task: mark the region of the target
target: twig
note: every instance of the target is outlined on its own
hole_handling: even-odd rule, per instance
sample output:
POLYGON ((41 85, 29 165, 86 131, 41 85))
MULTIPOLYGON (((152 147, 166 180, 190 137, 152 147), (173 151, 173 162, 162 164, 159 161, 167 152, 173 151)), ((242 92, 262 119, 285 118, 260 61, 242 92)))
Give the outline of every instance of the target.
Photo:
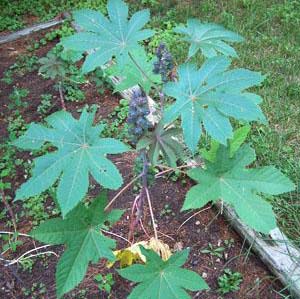
POLYGON ((177 232, 191 219, 197 215, 209 209, 211 209, 211 206, 208 207, 203 209, 195 213, 188 218, 181 224, 177 230, 177 232))
POLYGON ((144 232, 148 239, 150 239, 150 236, 147 232, 145 228, 141 219, 139 220, 141 221, 139 221, 142 228, 144 232))
MULTIPOLYGON (((159 165, 161 164, 157 165, 157 167, 165 169, 167 169, 160 172, 155 175, 156 178, 160 177, 161 175, 166 173, 179 170, 180 172, 185 173, 187 172, 185 171, 183 171, 179 169, 188 168, 192 166, 190 165, 182 165, 174 168, 164 165, 159 165)), ((194 164, 196 165, 192 165, 195 166, 200 166, 200 164, 194 164)))
MULTIPOLYGON (((15 234, 15 232, 4 231, 0 231, 0 234, 11 234, 11 235, 15 234)), ((20 236, 32 237, 30 235, 21 233, 18 232, 17 234, 20 236)))
POLYGON ((12 221, 14 228, 15 233, 17 230, 16 218, 14 213, 11 207, 8 203, 6 199, 6 197, 4 191, 1 191, 1 193, 2 201, 9 213, 12 220, 12 221))
POLYGON ((146 195, 149 207, 151 218, 152 223, 154 231, 155 239, 158 240, 158 235, 155 222, 152 206, 150 197, 149 193, 148 188, 145 188, 146 195))
POLYGON ((168 235, 163 233, 160 231, 157 232, 167 238, 171 239, 173 241, 177 241, 175 239, 168 235))
POLYGON ((112 235, 121 239, 127 242, 132 245, 132 243, 127 239, 115 233, 102 229, 100 230, 103 231, 105 233, 112 235))
POLYGON ((59 257, 59 255, 53 251, 44 251, 46 252, 41 252, 27 256, 14 261, 11 263, 6 266, 8 266, 12 265, 21 261, 21 260, 25 260, 35 257, 42 255, 51 254, 57 256, 55 257, 59 257))
POLYGON ((9 264, 7 265, 12 265, 19 262, 19 261, 27 255, 31 253, 31 252, 38 251, 38 250, 52 246, 53 245, 42 245, 44 246, 37 247, 30 250, 24 253, 19 257, 17 259, 11 260, 9 264))
MULTIPOLYGON (((30 250, 24 253, 20 256, 17 258, 12 260, 8 260, 1 258, 0 259, 1 260, 5 262, 5 265, 6 267, 11 266, 15 264, 21 262, 19 261, 24 260, 41 255, 48 254, 52 254, 58 257, 58 256, 54 251, 38 252, 36 254, 32 254, 28 256, 26 256, 32 252, 37 251, 41 249, 46 248, 53 245, 42 245, 44 246, 37 247, 30 250)), ((1 255, 2 257, 2 254, 1 255)))
POLYGON ((62 81, 59 81, 58 86, 59 93, 61 104, 63 110, 66 110, 66 106, 65 105, 63 92, 62 85, 62 81))
POLYGON ((105 211, 107 211, 109 208, 121 194, 129 188, 134 182, 140 178, 143 174, 142 173, 136 177, 131 181, 116 194, 113 198, 106 206, 104 210, 105 211))

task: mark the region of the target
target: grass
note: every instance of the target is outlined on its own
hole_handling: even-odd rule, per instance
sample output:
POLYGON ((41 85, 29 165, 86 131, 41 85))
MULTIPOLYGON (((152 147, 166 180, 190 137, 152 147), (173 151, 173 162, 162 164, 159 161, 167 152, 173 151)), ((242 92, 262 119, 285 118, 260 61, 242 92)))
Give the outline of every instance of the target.
MULTIPOLYGON (((178 41, 179 37, 172 32, 172 28, 179 23, 185 23, 187 18, 194 17, 206 22, 215 22, 244 36, 246 40, 243 44, 235 45, 240 57, 234 61, 235 66, 262 72, 268 76, 263 85, 255 90, 265 99, 262 107, 269 120, 269 127, 254 123, 249 141, 254 145, 257 153, 259 165, 273 164, 279 168, 296 183, 297 191, 271 200, 278 217, 278 221, 280 226, 290 238, 300 245, 300 197, 299 193, 300 179, 300 76, 300 35, 299 31, 300 21, 300 4, 298 0, 270 0, 266 1, 256 0, 185 0, 146 0, 140 1, 128 0, 131 5, 131 11, 143 8, 150 7, 152 14, 151 26, 156 28, 157 34, 150 42, 149 48, 153 51, 160 41, 167 41, 178 63, 183 62, 186 56, 188 45, 178 41)), ((3 0, 0 5, 2 11, 0 19, 0 30, 6 29, 17 29, 12 22, 11 28, 4 21, 13 22, 14 19, 18 28, 24 26, 25 18, 29 14, 36 15, 41 20, 52 18, 60 11, 75 7, 94 7, 98 5, 104 7, 104 0, 91 1, 87 0, 72 0, 65 2, 59 0, 51 1, 23 0, 21 7, 18 1, 11 1, 3 0)))
MULTIPOLYGON (((243 44, 235 46, 239 54, 239 59, 234 61, 235 66, 247 68, 264 73, 268 77, 261 87, 255 91, 262 96, 264 100, 262 107, 269 120, 269 126, 254 124, 249 141, 253 144, 257 153, 259 165, 273 164, 280 169, 293 180, 297 187, 295 192, 271 199, 278 218, 278 223, 285 233, 300 246, 300 129, 300 35, 299 31, 300 21, 300 1, 282 1, 270 0, 266 1, 254 0, 225 0, 219 1, 209 0, 171 1, 144 1, 151 3, 152 19, 152 25, 157 28, 158 34, 151 43, 157 43, 162 39, 167 39, 168 44, 178 63, 182 63, 186 54, 187 47, 178 42, 178 36, 174 35, 170 29, 176 23, 185 23, 187 18, 195 17, 205 22, 215 22, 244 36, 246 40, 243 44), (161 30, 162 26, 165 30, 161 30)), ((135 8, 142 8, 150 5, 136 4, 136 1, 131 1, 135 8)))

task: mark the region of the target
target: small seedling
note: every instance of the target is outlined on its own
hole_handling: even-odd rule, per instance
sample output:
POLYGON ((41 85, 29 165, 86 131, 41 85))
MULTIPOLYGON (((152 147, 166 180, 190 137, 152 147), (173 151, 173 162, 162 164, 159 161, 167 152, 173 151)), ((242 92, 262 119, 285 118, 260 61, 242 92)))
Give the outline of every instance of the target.
POLYGON ((52 95, 50 94, 44 94, 42 95, 41 96, 41 104, 38 106, 37 111, 41 114, 45 114, 49 111, 52 106, 52 95))
POLYGON ((110 295, 111 289, 115 282, 111 273, 109 273, 105 275, 98 274, 94 276, 94 278, 97 283, 99 290, 103 291, 109 294, 110 297, 110 295))
POLYGON ((219 287, 218 292, 224 295, 231 292, 236 291, 238 291, 240 288, 240 284, 242 283, 243 279, 241 273, 237 272, 233 272, 229 269, 225 269, 224 272, 224 274, 219 277, 218 280, 218 285, 219 287))
POLYGON ((8 104, 8 108, 12 110, 13 109, 25 107, 27 106, 27 104, 23 99, 27 97, 29 93, 29 90, 24 88, 22 88, 14 87, 13 91, 9 96, 10 101, 12 101, 8 104))
POLYGON ((209 243, 207 248, 203 250, 201 250, 201 253, 208 254, 213 257, 223 258, 221 257, 223 257, 223 253, 225 250, 225 248, 223 247, 215 247, 210 243, 209 243))
POLYGON ((169 218, 171 216, 175 216, 175 214, 169 204, 165 204, 164 208, 161 210, 160 215, 162 217, 166 216, 164 217, 169 218))

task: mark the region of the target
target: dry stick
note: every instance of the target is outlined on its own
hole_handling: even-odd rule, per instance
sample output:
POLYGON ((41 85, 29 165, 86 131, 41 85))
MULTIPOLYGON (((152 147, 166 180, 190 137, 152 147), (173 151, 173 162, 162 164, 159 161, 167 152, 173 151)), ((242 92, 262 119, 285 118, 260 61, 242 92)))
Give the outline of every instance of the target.
MULTIPOLYGON (((182 165, 174 168, 164 165, 159 165, 161 164, 157 165, 157 167, 167 169, 165 170, 160 172, 155 175, 156 178, 162 175, 163 174, 174 171, 178 170, 183 173, 186 173, 186 171, 183 171, 179 169, 188 168, 192 166, 190 165, 182 165)), ((199 164, 195 164, 194 166, 199 166, 199 164)))
POLYGON ((158 233, 166 237, 167 238, 171 239, 173 241, 177 241, 169 235, 165 234, 160 231, 158 231, 158 233))
POLYGON ((132 244, 129 240, 125 238, 120 235, 103 229, 100 230, 103 231, 105 233, 112 235, 121 239, 125 241, 130 244, 132 244))
POLYGON ((197 215, 209 209, 211 209, 211 206, 208 207, 203 209, 195 213, 188 218, 181 224, 177 230, 177 232, 191 219, 197 215))
MULTIPOLYGON (((0 231, 0 234, 12 234, 12 235, 16 233, 13 232, 5 231, 0 231)), ((31 237, 30 235, 21 233, 18 232, 19 237, 20 236, 31 237)))
POLYGON ((158 235, 155 222, 152 206, 150 197, 149 192, 147 187, 146 186, 145 190, 147 198, 149 208, 151 217, 151 219, 154 231, 155 239, 158 240, 158 235))
POLYGON ((3 202, 5 206, 9 213, 13 223, 15 233, 17 231, 16 218, 14 213, 12 209, 8 203, 6 199, 4 191, 1 191, 2 202, 3 202))
POLYGON ((106 206, 104 210, 105 211, 107 211, 109 208, 121 194, 125 191, 137 180, 142 176, 142 173, 136 177, 131 181, 116 194, 113 198, 106 206))
POLYGON ((62 85, 62 81, 59 81, 58 86, 59 94, 62 108, 64 109, 62 110, 66 110, 66 106, 65 105, 63 92, 62 85))
POLYGON ((142 228, 146 236, 150 239, 150 236, 147 232, 145 228, 141 219, 139 221, 142 228))
POLYGON ((44 246, 36 247, 24 253, 18 258, 14 260, 13 259, 11 264, 12 264, 16 263, 13 261, 18 261, 24 257, 25 256, 32 252, 37 251, 41 249, 46 248, 51 246, 53 245, 42 245, 44 246))

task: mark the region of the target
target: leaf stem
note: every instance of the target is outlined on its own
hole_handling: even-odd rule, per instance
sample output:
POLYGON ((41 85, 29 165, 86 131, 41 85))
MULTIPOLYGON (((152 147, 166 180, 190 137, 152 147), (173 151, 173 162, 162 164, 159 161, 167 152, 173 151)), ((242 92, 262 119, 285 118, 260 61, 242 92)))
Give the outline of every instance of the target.
POLYGON ((155 221, 154 215, 153 211, 152 206, 150 195, 147 187, 145 190, 147 198, 149 208, 152 222, 153 227, 154 231, 155 239, 158 240, 158 235, 156 226, 155 221))
POLYGON ((130 244, 132 244, 129 240, 123 237, 122 236, 112 232, 102 229, 100 230, 103 231, 105 233, 112 235, 121 239, 129 243, 130 244))
POLYGON ((143 69, 138 63, 131 53, 129 51, 128 53, 129 57, 146 79, 150 81, 158 94, 160 93, 160 89, 158 88, 156 83, 151 79, 143 69))
POLYGON ((1 193, 2 201, 8 212, 9 213, 12 220, 13 225, 15 233, 16 231, 17 233, 17 228, 16 219, 15 215, 10 205, 9 206, 7 199, 6 201, 6 197, 4 191, 1 191, 1 193))
POLYGON ((142 177, 143 174, 142 173, 136 177, 132 180, 116 194, 113 198, 106 206, 104 210, 105 211, 107 211, 109 208, 123 192, 127 190, 135 181, 142 177))

